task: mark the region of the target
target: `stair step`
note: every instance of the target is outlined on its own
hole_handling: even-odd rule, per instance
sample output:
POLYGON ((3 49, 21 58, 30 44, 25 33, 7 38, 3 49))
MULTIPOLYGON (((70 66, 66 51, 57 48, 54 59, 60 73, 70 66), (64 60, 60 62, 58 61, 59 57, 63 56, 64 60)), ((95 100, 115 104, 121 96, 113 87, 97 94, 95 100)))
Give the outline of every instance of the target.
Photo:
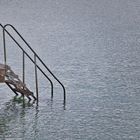
POLYGON ((13 72, 12 71, 8 71, 7 73, 6 71, 6 76, 8 77, 12 77, 16 79, 20 78, 17 76, 19 75, 17 75, 13 72))
POLYGON ((10 67, 9 67, 7 71, 5 76, 6 78, 5 83, 10 86, 11 89, 12 90, 16 93, 17 92, 21 93, 21 94, 26 96, 29 100, 31 100, 30 96, 36 100, 36 97, 32 94, 34 93, 30 91, 23 82, 19 79, 18 75, 17 75, 12 71, 10 67), (9 85, 13 85, 15 87, 13 87, 9 85))
POLYGON ((6 82, 5 81, 5 74, 9 69, 10 71, 10 67, 8 65, 0 64, 0 83, 6 82))
POLYGON ((9 80, 5 80, 6 83, 14 85, 14 86, 22 89, 22 88, 26 88, 26 85, 20 81, 9 80))
POLYGON ((31 91, 27 89, 26 90, 24 89, 16 88, 12 89, 16 92, 22 93, 21 94, 26 96, 30 101, 31 99, 29 96, 33 97, 35 101, 36 99, 37 98, 33 95, 33 91, 32 93, 31 91))
POLYGON ((5 81, 5 77, 2 75, 0 75, 0 83, 3 83, 5 81))
POLYGON ((19 76, 14 73, 8 65, 0 64, 0 82, 5 82, 14 93, 15 91, 16 96, 17 95, 19 94, 17 92, 21 93, 24 97, 24 95, 30 100, 31 100, 31 96, 34 100, 38 100, 37 99, 34 95, 32 91, 31 91, 25 86, 27 85, 23 83, 19 78, 19 76))
POLYGON ((25 95, 31 96, 30 95, 32 96, 33 94, 34 93, 30 91, 25 89, 15 88, 13 89, 16 91, 22 93, 25 95))

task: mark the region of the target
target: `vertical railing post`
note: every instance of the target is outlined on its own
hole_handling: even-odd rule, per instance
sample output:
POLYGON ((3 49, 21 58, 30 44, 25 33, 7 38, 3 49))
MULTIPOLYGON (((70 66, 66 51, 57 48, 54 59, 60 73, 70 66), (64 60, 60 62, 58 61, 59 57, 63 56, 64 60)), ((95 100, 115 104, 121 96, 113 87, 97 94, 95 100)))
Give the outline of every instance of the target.
POLYGON ((23 84, 25 84, 25 54, 23 50, 23 62, 22 67, 23 69, 22 70, 23 74, 22 79, 23 77, 23 84))
POLYGON ((36 59, 36 55, 34 53, 34 57, 35 67, 35 77, 36 89, 36 96, 38 102, 38 79, 37 70, 37 66, 36 62, 37 64, 36 59))
POLYGON ((3 27, 3 41, 4 53, 4 58, 5 68, 7 63, 6 48, 6 44, 5 35, 5 31, 3 27))
POLYGON ((64 87, 63 85, 64 95, 64 102, 63 102, 65 106, 66 102, 66 92, 64 87))
MULTIPOLYGON (((23 79, 23 84, 25 84, 25 54, 23 50, 23 54, 22 67, 23 68, 22 70, 23 74, 22 72, 23 75, 22 77, 23 79)), ((23 97, 24 99, 24 94, 22 95, 23 97)), ((23 88, 24 88, 24 87, 23 86, 23 88)), ((24 100, 23 99, 23 101, 24 101, 24 100)))

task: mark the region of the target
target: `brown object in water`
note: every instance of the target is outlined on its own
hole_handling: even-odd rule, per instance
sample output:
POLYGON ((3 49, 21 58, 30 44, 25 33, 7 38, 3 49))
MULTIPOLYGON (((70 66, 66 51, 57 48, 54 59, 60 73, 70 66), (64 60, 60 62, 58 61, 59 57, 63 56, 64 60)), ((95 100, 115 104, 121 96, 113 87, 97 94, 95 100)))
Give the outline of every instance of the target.
POLYGON ((4 64, 0 64, 0 83, 6 82, 5 81, 5 76, 6 68, 4 64))

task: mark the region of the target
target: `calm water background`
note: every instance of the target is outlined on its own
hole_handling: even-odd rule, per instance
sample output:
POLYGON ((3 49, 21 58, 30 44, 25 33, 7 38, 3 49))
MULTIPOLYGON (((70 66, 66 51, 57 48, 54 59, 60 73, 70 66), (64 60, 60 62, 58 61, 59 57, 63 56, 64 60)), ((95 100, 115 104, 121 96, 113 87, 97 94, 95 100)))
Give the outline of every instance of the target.
MULTIPOLYGON (((60 0, 11 0, 0 0, 0 21, 2 24, 11 23, 16 27, 34 49, 38 53, 48 66, 65 85, 67 92, 67 102, 64 110, 63 101, 63 96, 61 87, 55 82, 55 92, 53 102, 50 97, 50 86, 40 73, 39 79, 40 83, 39 107, 35 104, 28 104, 26 99, 24 106, 21 100, 14 100, 14 95, 3 83, 0 88, 0 139, 5 140, 77 140, 140 140, 140 23, 140 0, 60 0)), ((12 47, 18 47, 7 37, 7 44, 9 52, 8 64, 19 73, 21 69, 19 50, 14 51, 12 47)), ((32 66, 27 60, 26 62, 27 86, 34 90, 32 66)), ((3 60, 2 57, 3 54, 2 43, 0 47, 1 64, 3 60)))

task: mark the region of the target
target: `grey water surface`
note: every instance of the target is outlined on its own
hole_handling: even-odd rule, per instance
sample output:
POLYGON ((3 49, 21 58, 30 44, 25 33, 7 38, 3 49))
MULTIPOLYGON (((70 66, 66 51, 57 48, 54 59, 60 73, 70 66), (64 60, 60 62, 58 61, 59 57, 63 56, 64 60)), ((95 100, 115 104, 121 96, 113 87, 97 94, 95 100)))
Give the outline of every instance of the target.
MULTIPOLYGON (((39 105, 29 103, 26 98, 24 105, 22 99, 14 99, 14 93, 4 84, 0 84, 0 140, 89 140, 140 140, 140 0, 19 0, 0 0, 0 22, 3 24, 10 23, 15 26, 27 41, 43 60, 46 64, 62 82, 65 86, 67 95, 66 106, 63 105, 63 94, 61 86, 51 77, 55 84, 53 101, 51 100, 50 91, 50 84, 39 72, 39 105)), ((17 48, 16 44, 7 36, 7 43, 8 63, 19 75, 21 72, 22 53, 17 48)), ((26 63, 26 82, 29 88, 35 91, 33 70, 33 66, 27 58, 26 63)), ((3 63, 3 49, 1 40, 0 45, 0 62, 3 63)))

